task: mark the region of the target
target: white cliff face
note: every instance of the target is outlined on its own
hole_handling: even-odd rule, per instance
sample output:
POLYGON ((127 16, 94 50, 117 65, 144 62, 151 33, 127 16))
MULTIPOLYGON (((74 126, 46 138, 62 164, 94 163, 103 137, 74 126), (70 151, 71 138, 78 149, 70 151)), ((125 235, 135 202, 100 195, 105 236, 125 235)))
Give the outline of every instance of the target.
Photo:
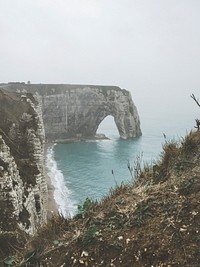
POLYGON ((133 138, 141 135, 139 115, 138 114, 137 109, 133 102, 130 94, 128 91, 113 87, 108 88, 98 87, 90 88, 92 87, 86 87, 82 88, 70 89, 63 91, 55 90, 53 94, 45 95, 42 96, 43 110, 43 115, 47 139, 56 140, 68 138, 85 138, 83 137, 93 138, 95 135, 99 125, 107 115, 113 115, 120 136, 122 139, 133 138))
POLYGON ((34 234, 39 227, 46 223, 47 213, 47 185, 44 173, 44 148, 45 132, 48 140, 52 141, 73 138, 94 138, 99 125, 106 116, 111 115, 113 116, 121 138, 125 139, 132 138, 141 135, 140 122, 137 110, 132 100, 130 93, 117 87, 69 85, 35 85, 15 84, 3 86, 6 91, 0 89, 0 112, 1 116, 0 125, 0 210, 1 217, 0 226, 0 233, 11 232, 18 228, 30 234, 34 234))
POLYGON ((5 142, 0 134, 0 206, 1 216, 0 227, 0 231, 11 231, 13 226, 13 221, 16 227, 17 218, 19 218, 20 211, 22 210, 22 204, 23 188, 22 181, 19 174, 16 163, 13 157, 11 156, 9 147, 5 143, 5 142), (7 205, 8 203, 9 201, 9 205, 7 205), (9 218, 8 216, 9 213, 9 218))
POLYGON ((20 84, 8 84, 5 88, 10 91, 27 91, 39 95, 42 105, 43 117, 46 137, 48 141, 59 141, 72 138, 74 139, 94 138, 99 125, 104 118, 109 115, 113 116, 121 138, 124 139, 133 138, 141 135, 140 121, 136 106, 134 104, 131 95, 128 91, 115 86, 93 86, 58 84, 36 84, 32 85, 20 84))
POLYGON ((18 227, 30 234, 35 233, 36 229, 46 222, 47 214, 47 185, 44 173, 44 148, 45 132, 48 140, 52 141, 73 138, 94 138, 99 125, 106 116, 111 115, 113 116, 121 138, 125 139, 132 138, 141 135, 139 115, 130 94, 127 90, 123 90, 117 87, 109 86, 53 85, 35 85, 14 84, 2 86, 6 91, 0 89, 0 113, 2 118, 0 121, 0 132, 1 136, 0 143, 0 211, 3 215, 0 225, 0 231, 14 229, 18 227), (36 98, 41 99, 38 102, 36 98))
POLYGON ((52 141, 73 138, 93 138, 95 135, 99 125, 104 118, 109 115, 113 116, 120 135, 121 139, 133 138, 141 135, 140 122, 137 109, 132 100, 131 94, 127 90, 123 90, 118 87, 110 86, 99 86, 67 85, 21 85, 17 84, 7 86, 7 90, 11 90, 16 91, 17 89, 22 91, 25 90, 34 93, 39 94, 41 99, 46 136, 48 140, 52 141))
POLYGON ((0 112, 4 119, 0 121, 0 207, 1 216, 0 227, 0 233, 11 232, 20 229, 31 235, 33 235, 39 227, 46 223, 47 213, 47 185, 44 173, 44 129, 40 103, 30 95, 26 95, 22 98, 20 94, 16 94, 0 91, 0 112))

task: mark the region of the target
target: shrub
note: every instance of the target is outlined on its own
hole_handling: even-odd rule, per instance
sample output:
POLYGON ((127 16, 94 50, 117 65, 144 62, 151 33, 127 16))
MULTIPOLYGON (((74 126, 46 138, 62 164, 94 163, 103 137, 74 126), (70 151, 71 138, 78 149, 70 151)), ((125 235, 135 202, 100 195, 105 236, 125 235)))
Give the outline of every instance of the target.
POLYGON ((94 203, 91 199, 87 197, 84 202, 83 205, 78 205, 78 216, 84 217, 85 215, 90 209, 94 204, 94 203))
POLYGON ((199 143, 200 143, 200 132, 191 132, 183 139, 182 144, 181 151, 184 156, 187 157, 192 153, 190 152, 195 153, 197 151, 199 143))
POLYGON ((163 146, 163 150, 161 154, 161 157, 160 162, 157 166, 157 174, 158 174, 156 178, 157 182, 166 180, 169 170, 175 163, 177 161, 180 154, 180 148, 178 142, 177 142, 173 140, 169 141, 166 141, 164 145, 163 146))
POLYGON ((97 226, 94 225, 89 227, 84 235, 82 240, 84 245, 87 245, 93 243, 97 240, 96 233, 97 235, 97 226))

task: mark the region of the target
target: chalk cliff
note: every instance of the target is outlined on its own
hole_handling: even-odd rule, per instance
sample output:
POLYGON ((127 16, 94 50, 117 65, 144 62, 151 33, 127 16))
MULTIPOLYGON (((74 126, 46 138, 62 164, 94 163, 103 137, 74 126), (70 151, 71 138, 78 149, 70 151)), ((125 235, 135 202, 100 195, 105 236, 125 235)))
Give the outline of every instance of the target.
POLYGON ((47 213, 47 185, 44 173, 44 142, 45 136, 40 103, 30 94, 11 93, 0 89, 0 178, 0 239, 2 234, 14 232, 16 229, 20 229, 31 235, 35 233, 37 228, 46 223, 47 213))
POLYGON ((31 235, 35 233, 37 228, 46 223, 47 213, 47 184, 44 173, 44 151, 45 131, 47 140, 52 141, 59 141, 77 138, 77 139, 94 138, 99 125, 104 118, 109 115, 113 116, 121 138, 125 139, 135 137, 141 134, 139 117, 135 106, 132 100, 130 93, 117 87, 72 85, 35 85, 20 83, 2 84, 0 86, 0 194, 0 212, 1 216, 0 225, 0 234, 13 232, 17 229, 20 229, 31 235))
POLYGON ((39 94, 42 105, 44 124, 47 139, 51 141, 59 140, 57 141, 73 138, 83 139, 86 138, 94 138, 99 125, 107 115, 113 115, 120 136, 122 139, 133 138, 141 135, 140 122, 137 109, 132 100, 131 95, 127 90, 123 90, 118 87, 112 86, 71 85, 39 84, 19 84, 14 83, 1 86, 9 91, 28 92, 35 94, 39 94))

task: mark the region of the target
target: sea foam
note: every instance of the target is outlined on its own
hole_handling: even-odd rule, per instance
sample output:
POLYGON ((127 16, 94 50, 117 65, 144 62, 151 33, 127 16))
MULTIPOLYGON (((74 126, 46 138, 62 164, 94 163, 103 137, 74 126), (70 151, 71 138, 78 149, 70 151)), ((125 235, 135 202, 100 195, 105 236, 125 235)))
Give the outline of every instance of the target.
POLYGON ((59 208, 59 212, 62 216, 66 218, 71 217, 75 214, 77 209, 77 205, 75 201, 72 199, 72 195, 70 191, 65 184, 64 179, 63 173, 59 170, 56 162, 54 158, 54 149, 53 149, 55 145, 52 146, 47 149, 46 161, 47 173, 51 180, 51 182, 54 187, 54 198, 59 208))

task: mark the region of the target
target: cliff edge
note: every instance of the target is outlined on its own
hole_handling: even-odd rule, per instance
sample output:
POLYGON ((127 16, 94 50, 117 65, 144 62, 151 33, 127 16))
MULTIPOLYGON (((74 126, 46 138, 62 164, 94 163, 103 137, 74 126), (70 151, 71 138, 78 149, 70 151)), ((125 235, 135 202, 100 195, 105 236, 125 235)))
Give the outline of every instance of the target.
POLYGON ((45 138, 40 103, 30 94, 11 93, 0 89, 0 113, 1 117, 0 122, 0 212, 1 216, 0 223, 0 244, 4 244, 1 248, 6 247, 6 243, 12 235, 17 239, 17 231, 23 231, 29 235, 33 235, 39 227, 46 223, 47 211, 47 185, 44 173, 44 142, 45 138))
POLYGON ((119 186, 99 203, 94 203, 87 198, 80 209, 77 216, 70 220, 57 217, 53 219, 45 229, 39 233, 25 249, 23 259, 20 253, 16 257, 16 261, 33 266, 73 266, 77 267, 84 266, 120 267, 169 266, 195 267, 200 266, 200 202, 200 131, 189 134, 181 143, 167 141, 164 145, 160 160, 152 166, 146 167, 142 172, 139 165, 136 169, 136 180, 131 184, 119 186), (33 256, 27 259, 26 254, 33 256))

